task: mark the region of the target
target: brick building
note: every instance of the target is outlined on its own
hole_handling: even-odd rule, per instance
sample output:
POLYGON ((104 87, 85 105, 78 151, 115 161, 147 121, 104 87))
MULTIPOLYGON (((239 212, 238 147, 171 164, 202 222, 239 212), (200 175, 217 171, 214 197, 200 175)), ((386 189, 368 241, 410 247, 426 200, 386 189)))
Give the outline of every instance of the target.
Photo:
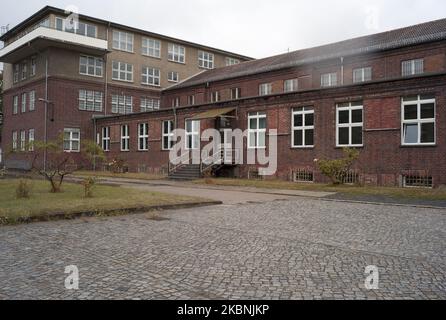
MULTIPOLYGON (((200 151, 204 144, 200 139, 200 133, 209 128, 247 130, 248 134, 243 146, 236 150, 229 141, 223 141, 222 150, 245 155, 247 149, 268 149, 271 129, 277 130, 278 152, 278 170, 273 177, 297 181, 314 182, 327 181, 316 168, 315 159, 340 157, 344 147, 359 148, 361 154, 346 182, 388 186, 438 186, 446 184, 446 118, 445 114, 446 70, 446 20, 439 20, 414 26, 258 60, 248 61, 199 73, 158 92, 161 100, 159 110, 132 110, 126 114, 97 113, 93 120, 91 112, 79 117, 80 91, 88 85, 86 80, 73 81, 64 77, 62 71, 51 85, 52 91, 50 101, 64 108, 50 108, 48 119, 54 119, 59 131, 82 125, 83 135, 96 137, 111 159, 119 158, 124 160, 131 171, 163 171, 182 177, 181 170, 202 172, 203 166, 178 166, 173 169, 169 162, 169 150, 173 145, 172 131, 176 128, 186 129, 186 146, 193 151, 200 151)), ((14 91, 8 89, 5 96, 6 105, 4 139, 19 148, 19 135, 12 136, 17 124, 11 112, 19 104, 13 99, 14 91)), ((215 174, 239 177, 257 177, 259 165, 230 165, 214 167, 215 174)), ((112 82, 104 89, 104 84, 88 81, 89 90, 123 90, 124 95, 133 93, 139 96, 151 96, 147 87, 114 89, 112 82)), ((35 122, 37 116, 22 114, 22 119, 38 126, 45 121, 35 122)), ((71 134, 67 136, 67 145, 78 144, 78 137, 71 134)), ((13 70, 5 69, 5 73, 14 76, 13 70)), ((43 95, 43 86, 35 88, 43 95)), ((40 125, 35 131, 44 130, 40 125)))

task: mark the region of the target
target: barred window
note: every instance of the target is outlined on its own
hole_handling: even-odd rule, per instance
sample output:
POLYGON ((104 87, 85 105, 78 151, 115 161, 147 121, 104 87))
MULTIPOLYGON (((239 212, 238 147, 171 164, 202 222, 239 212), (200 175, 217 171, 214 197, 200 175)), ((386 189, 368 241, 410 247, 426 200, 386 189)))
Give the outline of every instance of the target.
POLYGON ((103 100, 103 94, 102 92, 86 90, 79 90, 79 110, 89 111, 102 112, 103 100))
POLYGON ((112 95, 112 113, 119 114, 129 114, 133 113, 133 98, 132 96, 112 95))

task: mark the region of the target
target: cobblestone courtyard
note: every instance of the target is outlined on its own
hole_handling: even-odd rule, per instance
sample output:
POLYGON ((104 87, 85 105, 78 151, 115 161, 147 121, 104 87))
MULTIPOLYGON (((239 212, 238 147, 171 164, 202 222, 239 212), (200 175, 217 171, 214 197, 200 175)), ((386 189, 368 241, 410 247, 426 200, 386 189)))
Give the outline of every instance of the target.
POLYGON ((0 299, 279 299, 399 299, 446 299, 446 211, 442 210, 358 204, 295 198, 291 200, 238 204, 165 212, 160 215, 170 220, 153 221, 149 214, 101 219, 89 219, 24 225, 0 228, 0 299), (80 273, 80 287, 78 291, 68 291, 64 288, 65 267, 69 265, 77 265, 80 273), (380 273, 379 290, 369 291, 364 288, 365 268, 369 265, 378 265, 380 273))

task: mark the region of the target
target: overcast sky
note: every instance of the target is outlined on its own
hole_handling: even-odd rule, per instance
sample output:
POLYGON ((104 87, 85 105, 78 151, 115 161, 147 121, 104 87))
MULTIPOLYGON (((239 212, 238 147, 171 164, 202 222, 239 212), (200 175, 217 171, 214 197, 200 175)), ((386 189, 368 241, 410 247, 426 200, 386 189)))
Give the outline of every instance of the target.
POLYGON ((104 1, 94 0, 55 0, 51 1, 29 0, 2 1, 0 8, 0 27, 9 24, 11 28, 46 5, 50 5, 62 8, 73 5, 79 8, 80 13, 198 43, 258 58, 264 57, 299 49, 328 43, 446 17, 446 1, 440 0, 290 0, 111 0, 104 1))

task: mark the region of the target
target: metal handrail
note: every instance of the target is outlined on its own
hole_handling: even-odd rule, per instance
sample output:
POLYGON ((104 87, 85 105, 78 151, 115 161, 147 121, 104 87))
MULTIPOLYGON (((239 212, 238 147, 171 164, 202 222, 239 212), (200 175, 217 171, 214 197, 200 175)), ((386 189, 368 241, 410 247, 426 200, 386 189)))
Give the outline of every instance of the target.
POLYGON ((168 165, 168 171, 169 175, 170 173, 175 171, 179 168, 184 165, 183 161, 182 161, 185 156, 188 156, 189 159, 187 160, 190 160, 190 152, 188 152, 176 158, 172 161, 169 160, 168 165), (179 164, 172 166, 172 162, 177 162, 177 160, 181 160, 179 162, 179 164))

